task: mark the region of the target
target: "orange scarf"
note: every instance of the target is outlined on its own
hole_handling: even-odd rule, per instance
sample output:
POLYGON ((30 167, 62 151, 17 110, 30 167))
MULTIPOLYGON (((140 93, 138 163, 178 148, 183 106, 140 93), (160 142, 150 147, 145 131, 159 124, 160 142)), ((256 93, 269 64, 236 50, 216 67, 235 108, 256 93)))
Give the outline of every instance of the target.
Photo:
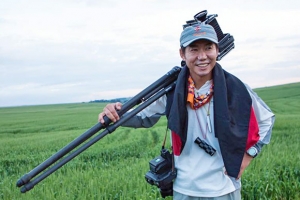
POLYGON ((211 98, 213 95, 213 82, 209 90, 206 94, 201 94, 200 96, 196 97, 195 96, 194 89, 195 91, 195 85, 193 80, 191 76, 189 76, 188 81, 188 90, 187 101, 192 109, 196 110, 197 109, 209 102, 211 98))

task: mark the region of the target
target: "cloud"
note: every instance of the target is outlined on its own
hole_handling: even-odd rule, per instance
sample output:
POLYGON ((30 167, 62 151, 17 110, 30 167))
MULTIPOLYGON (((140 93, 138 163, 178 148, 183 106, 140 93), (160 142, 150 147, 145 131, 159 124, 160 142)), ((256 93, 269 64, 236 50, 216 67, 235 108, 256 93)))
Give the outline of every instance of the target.
POLYGON ((154 0, 138 1, 134 0, 124 1, 101 1, 89 0, 45 1, 3 0, 0 5, 0 106, 40 104, 89 101, 95 99, 111 98, 132 96, 158 79, 175 66, 180 65, 179 48, 179 35, 186 20, 192 19, 194 14, 206 8, 210 14, 218 14, 217 19, 224 33, 229 33, 235 37, 235 49, 223 58, 220 62, 224 69, 235 74, 251 86, 258 87, 266 85, 299 81, 299 44, 299 22, 295 19, 299 18, 300 1, 292 0, 285 2, 274 1, 252 2, 248 1, 241 3, 236 0, 221 0, 213 4, 207 0, 202 1, 192 0, 189 4, 180 0, 170 0, 162 1, 154 0))

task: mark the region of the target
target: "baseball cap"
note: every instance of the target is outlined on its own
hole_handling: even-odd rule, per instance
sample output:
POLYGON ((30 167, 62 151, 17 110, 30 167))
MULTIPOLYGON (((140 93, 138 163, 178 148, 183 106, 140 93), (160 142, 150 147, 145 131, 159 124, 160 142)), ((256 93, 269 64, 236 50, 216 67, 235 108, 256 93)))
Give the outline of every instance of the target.
POLYGON ((218 45, 218 40, 217 35, 213 27, 210 25, 202 23, 198 23, 191 26, 186 27, 181 34, 180 39, 180 46, 185 47, 186 47, 192 43, 193 42, 197 40, 203 39, 208 40, 218 45))

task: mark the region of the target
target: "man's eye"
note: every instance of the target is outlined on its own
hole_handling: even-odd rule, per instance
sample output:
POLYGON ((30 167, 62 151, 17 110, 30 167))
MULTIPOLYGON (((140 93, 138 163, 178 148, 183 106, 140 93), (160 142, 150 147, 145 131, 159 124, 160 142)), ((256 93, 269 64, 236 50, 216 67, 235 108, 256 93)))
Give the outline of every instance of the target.
POLYGON ((211 50, 213 48, 211 45, 209 46, 206 47, 207 50, 211 50))
POLYGON ((206 47, 207 50, 211 50, 215 48, 214 47, 213 45, 210 45, 206 47))

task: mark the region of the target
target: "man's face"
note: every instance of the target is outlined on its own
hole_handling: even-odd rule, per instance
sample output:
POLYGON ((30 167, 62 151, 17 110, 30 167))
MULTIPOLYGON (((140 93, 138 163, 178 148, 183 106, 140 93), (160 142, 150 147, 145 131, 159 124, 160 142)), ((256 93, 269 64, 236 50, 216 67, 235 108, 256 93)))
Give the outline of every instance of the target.
POLYGON ((205 83, 206 81, 211 79, 212 77, 212 69, 214 68, 218 54, 218 49, 216 45, 216 44, 207 40, 197 40, 186 47, 185 52, 182 52, 182 50, 180 50, 180 54, 183 60, 185 60, 186 64, 190 71, 190 73, 197 87, 197 81, 200 81, 205 83))

